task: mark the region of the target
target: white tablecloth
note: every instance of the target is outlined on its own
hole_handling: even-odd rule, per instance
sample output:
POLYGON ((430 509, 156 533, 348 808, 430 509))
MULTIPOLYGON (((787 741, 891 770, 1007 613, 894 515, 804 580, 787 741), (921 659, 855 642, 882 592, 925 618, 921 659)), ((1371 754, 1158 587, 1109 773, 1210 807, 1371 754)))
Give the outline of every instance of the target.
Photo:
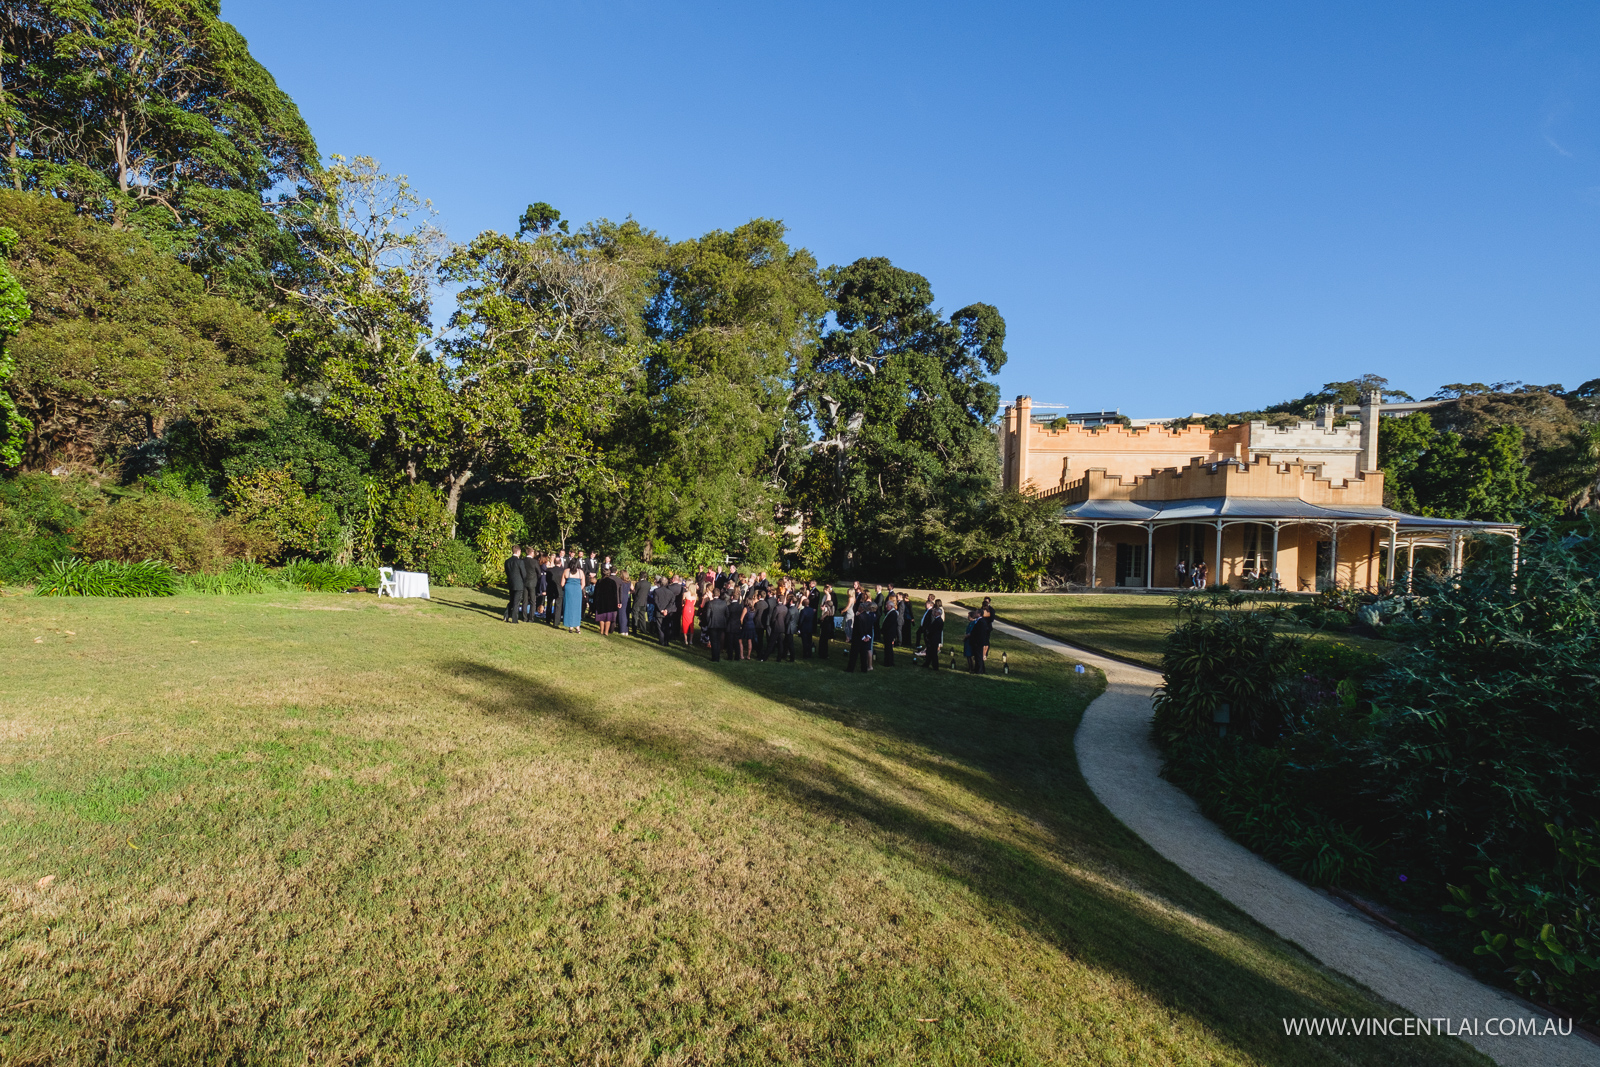
POLYGON ((401 598, 413 597, 426 599, 430 598, 428 573, 424 572, 411 572, 396 570, 394 576, 396 591, 395 596, 401 598))

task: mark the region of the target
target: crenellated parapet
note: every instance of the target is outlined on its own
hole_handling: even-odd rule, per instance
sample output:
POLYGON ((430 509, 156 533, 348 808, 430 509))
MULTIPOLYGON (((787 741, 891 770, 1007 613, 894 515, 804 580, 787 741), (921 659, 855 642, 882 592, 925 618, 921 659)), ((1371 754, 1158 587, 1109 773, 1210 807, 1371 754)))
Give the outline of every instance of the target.
POLYGON ((1318 467, 1297 463, 1240 462, 1230 461, 1205 462, 1197 456, 1184 466, 1162 469, 1147 475, 1120 475, 1096 468, 1088 469, 1081 477, 1039 494, 1065 505, 1090 500, 1173 501, 1215 498, 1294 498, 1322 506, 1382 506, 1384 477, 1381 472, 1368 472, 1354 479, 1337 481, 1321 474, 1318 467))

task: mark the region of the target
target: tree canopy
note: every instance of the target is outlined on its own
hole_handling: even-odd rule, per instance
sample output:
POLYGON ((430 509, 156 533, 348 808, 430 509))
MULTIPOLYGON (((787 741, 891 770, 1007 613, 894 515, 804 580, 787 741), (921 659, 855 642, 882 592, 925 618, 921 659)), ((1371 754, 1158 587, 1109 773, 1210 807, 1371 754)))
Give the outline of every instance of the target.
POLYGON ((92 463, 161 438, 182 421, 206 437, 218 440, 264 424, 282 397, 281 344, 266 315, 226 296, 208 292, 201 277, 132 230, 117 231, 51 198, 0 190, 0 223, 18 234, 8 267, 26 291, 31 314, 5 345, 16 367, 6 388, 24 420, 21 464, 41 467, 54 458, 92 463))
POLYGON ((14 189, 46 192, 120 228, 136 225, 161 248, 174 252, 215 283, 264 300, 271 276, 295 247, 271 211, 270 197, 275 187, 299 183, 321 167, 314 139, 293 102, 250 54, 244 38, 219 16, 218 0, 10 0, 0 13, 0 181, 14 189))

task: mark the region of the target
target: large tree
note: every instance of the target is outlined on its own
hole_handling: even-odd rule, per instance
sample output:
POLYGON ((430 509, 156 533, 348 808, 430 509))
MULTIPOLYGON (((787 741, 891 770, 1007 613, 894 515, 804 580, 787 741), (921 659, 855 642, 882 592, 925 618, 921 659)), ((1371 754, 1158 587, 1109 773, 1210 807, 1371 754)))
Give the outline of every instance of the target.
POLYGON ((136 222, 162 246, 173 249, 214 282, 267 297, 267 281, 295 246, 273 217, 268 200, 275 185, 299 182, 319 168, 314 140, 292 101, 250 54, 244 38, 219 16, 218 0, 8 0, 0 9, 0 180, 18 190, 37 190, 61 197, 119 228, 136 222))
POLYGON ((599 249, 587 234, 555 233, 547 216, 531 227, 526 221, 517 237, 486 231, 446 261, 444 279, 460 285, 453 334, 440 343, 451 364, 450 382, 457 412, 443 455, 449 511, 455 515, 462 490, 476 473, 558 493, 571 487, 609 488, 616 483, 615 470, 599 444, 624 398, 624 387, 639 347, 638 292, 634 270, 599 249))
POLYGON ((33 470, 60 458, 96 464, 115 459, 124 448, 158 440, 182 421, 203 439, 218 440, 265 423, 281 400, 281 345, 265 315, 206 288, 202 278, 131 231, 120 231, 74 211, 65 202, 36 194, 0 190, 0 223, 19 234, 9 265, 26 290, 32 314, 5 346, 16 367, 7 388, 28 423, 20 465, 33 470))
POLYGON ((827 305, 810 252, 788 246, 783 223, 759 218, 737 228, 671 244, 636 229, 601 228, 606 244, 634 256, 651 251, 651 298, 645 312, 647 346, 626 411, 612 440, 628 478, 625 510, 647 551, 658 537, 683 545, 737 546, 738 541, 773 534, 786 499, 785 460, 793 383, 809 362, 827 305))
POLYGON ((819 434, 809 445, 803 494, 814 517, 830 524, 834 544, 845 552, 880 556, 932 550, 921 518, 930 509, 950 514, 972 511, 961 502, 999 482, 993 422, 998 406, 998 387, 988 378, 1005 364, 1005 322, 995 307, 978 302, 947 316, 934 307, 932 290, 925 277, 896 267, 884 258, 865 258, 826 274, 836 325, 823 337, 816 360, 799 382, 796 404, 819 434))
POLYGON ((412 482, 438 483, 453 518, 464 489, 480 474, 527 482, 589 477, 604 463, 592 442, 604 428, 622 376, 623 355, 630 341, 626 275, 581 242, 562 242, 546 231, 515 238, 488 232, 464 248, 452 249, 431 220, 431 207, 415 195, 404 178, 384 175, 373 160, 334 158, 305 207, 306 277, 295 292, 292 338, 297 367, 310 388, 326 397, 323 410, 365 439, 376 457, 412 482), (432 311, 438 285, 447 280, 459 285, 458 310, 442 335, 433 330, 432 311))

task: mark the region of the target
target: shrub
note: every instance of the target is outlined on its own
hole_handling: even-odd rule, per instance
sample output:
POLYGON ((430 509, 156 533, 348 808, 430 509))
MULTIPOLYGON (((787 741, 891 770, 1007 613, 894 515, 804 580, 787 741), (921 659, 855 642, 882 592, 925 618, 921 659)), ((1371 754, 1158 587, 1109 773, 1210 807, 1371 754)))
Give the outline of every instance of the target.
MULTIPOLYGON (((1502 559, 1460 574, 1416 579, 1421 597, 1355 604, 1354 611, 1375 610, 1384 630, 1405 628, 1413 644, 1380 659, 1335 641, 1304 643, 1279 730, 1224 742, 1205 736, 1204 689, 1214 703, 1226 698, 1227 678, 1192 679, 1182 656, 1224 635, 1191 619, 1172 634, 1158 735, 1166 746, 1166 773, 1232 834, 1302 878, 1357 884, 1380 872, 1369 888, 1412 907, 1443 905, 1446 888, 1455 901, 1446 908, 1469 924, 1479 962, 1496 961, 1519 987, 1590 1018, 1600 1017, 1600 928, 1592 879, 1600 854, 1595 831, 1571 829, 1600 823, 1600 717, 1595 714, 1594 685, 1600 660, 1600 527, 1588 522, 1565 531, 1536 530, 1526 539, 1516 589, 1502 559)), ((1249 647, 1230 654, 1248 667, 1249 647)))
POLYGON ((1300 643, 1297 664, 1303 671, 1332 687, 1343 681, 1364 679, 1373 676, 1383 665, 1385 660, 1379 656, 1340 641, 1315 640, 1300 643))
POLYGON ((781 541, 779 536, 754 534, 749 537, 744 557, 743 568, 752 571, 771 570, 779 558, 781 541))
POLYGON ((443 543, 449 539, 450 519, 443 500, 431 486, 420 484, 403 485, 389 492, 381 503, 378 540, 386 558, 392 559, 400 568, 414 571, 424 569, 429 555, 443 543))
POLYGON ((484 569, 472 547, 465 542, 455 539, 449 539, 442 542, 429 553, 426 566, 431 583, 447 586, 475 587, 483 583, 484 569))
POLYGON ((277 571, 279 579, 296 588, 321 592, 342 592, 352 588, 361 587, 375 590, 379 581, 376 567, 305 561, 293 561, 277 571))
POLYGON ((85 488, 70 480, 37 473, 0 480, 0 582, 27 582, 55 561, 71 558, 77 531, 84 516, 74 498, 86 496, 85 488))
POLYGON ((152 560, 129 563, 102 560, 91 563, 78 559, 54 562, 42 573, 34 591, 36 596, 79 596, 134 597, 171 596, 177 591, 177 577, 165 562, 152 560))
POLYGON ((800 568, 810 576, 826 572, 831 567, 833 556, 833 541, 826 526, 819 524, 812 524, 806 528, 802 539, 800 568))
POLYGON ((339 548, 341 532, 335 509, 318 496, 309 496, 288 469, 259 468, 247 474, 229 479, 226 493, 233 518, 245 525, 264 531, 279 546, 273 557, 294 554, 325 555, 339 548))
POLYGON ((1473 861, 1534 870, 1549 860, 1544 824, 1585 825, 1600 815, 1600 716, 1596 716, 1595 683, 1600 663, 1600 595, 1592 571, 1568 546, 1552 543, 1528 551, 1517 591, 1488 571, 1426 582, 1427 605, 1413 645, 1397 654, 1367 688, 1378 711, 1372 734, 1358 754, 1374 791, 1389 798, 1393 830, 1409 861, 1452 879, 1473 861))
POLYGON ((1558 1007, 1581 1012, 1591 1019, 1600 1014, 1600 899, 1590 877, 1600 864, 1600 843, 1594 830, 1566 829, 1547 823, 1544 829, 1553 840, 1556 856, 1547 869, 1536 873, 1507 874, 1497 867, 1472 869, 1485 897, 1479 904, 1471 887, 1449 886, 1454 903, 1444 909, 1485 927, 1473 954, 1498 960, 1519 988, 1558 1007))
POLYGON ((123 501, 96 513, 83 526, 79 540, 81 552, 92 559, 126 562, 161 559, 180 572, 215 571, 237 558, 253 559, 276 552, 276 542, 264 531, 250 528, 232 519, 219 520, 189 500, 159 495, 150 495, 123 501))
POLYGON ((526 522, 520 514, 503 502, 494 502, 481 507, 467 508, 468 525, 474 527, 473 540, 482 572, 492 574, 499 572, 505 559, 510 556, 513 545, 523 545, 527 535, 526 522))
POLYGON ((1209 738, 1196 736, 1171 747, 1162 774, 1193 796, 1204 814, 1240 842, 1310 884, 1367 887, 1380 880, 1377 847, 1362 833, 1322 810, 1295 779, 1288 754, 1280 750, 1253 745, 1236 738, 1209 738))
POLYGON ((1216 717, 1224 704, 1228 705, 1228 732, 1264 742, 1276 738, 1282 726, 1297 677, 1302 642, 1275 632, 1282 616, 1274 609, 1252 609, 1245 594, 1223 591, 1182 594, 1176 599, 1182 621, 1168 636, 1163 655, 1163 681, 1155 696, 1153 727, 1158 741, 1165 747, 1191 737, 1216 734, 1216 717))
POLYGON ((198 510, 213 515, 219 514, 219 509, 207 486, 184 477, 182 473, 168 469, 156 475, 139 478, 136 489, 140 494, 165 497, 188 502, 198 510))
POLYGON ((210 574, 202 573, 184 576, 179 579, 178 588, 180 592, 205 595, 223 595, 256 594, 285 589, 288 585, 260 563, 240 560, 233 563, 220 572, 210 574))

